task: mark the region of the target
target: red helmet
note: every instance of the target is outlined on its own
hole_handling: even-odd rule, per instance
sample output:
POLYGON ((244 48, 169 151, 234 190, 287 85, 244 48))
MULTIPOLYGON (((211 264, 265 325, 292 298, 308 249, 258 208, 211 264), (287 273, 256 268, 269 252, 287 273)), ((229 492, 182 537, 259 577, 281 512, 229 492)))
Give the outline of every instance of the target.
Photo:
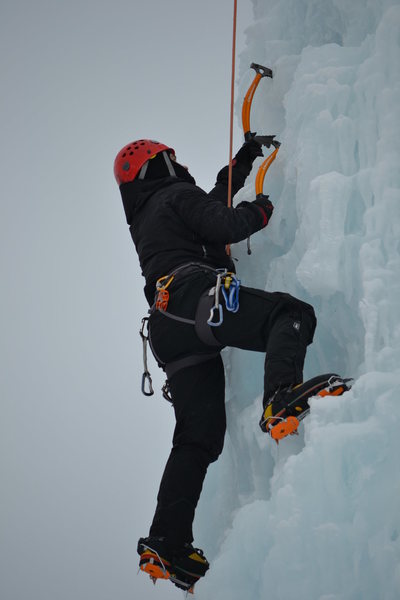
POLYGON ((123 147, 116 156, 114 163, 114 174, 118 185, 134 180, 141 169, 146 162, 157 154, 166 150, 174 153, 173 149, 157 141, 145 139, 141 139, 133 142, 123 147))

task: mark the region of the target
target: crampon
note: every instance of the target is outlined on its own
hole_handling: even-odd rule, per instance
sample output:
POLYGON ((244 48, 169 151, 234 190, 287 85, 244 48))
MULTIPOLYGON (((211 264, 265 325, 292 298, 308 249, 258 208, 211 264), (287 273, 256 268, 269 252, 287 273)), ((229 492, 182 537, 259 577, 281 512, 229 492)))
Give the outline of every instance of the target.
POLYGON ((145 544, 141 539, 139 542, 140 556, 139 569, 149 575, 154 584, 159 580, 170 580, 174 585, 188 594, 194 594, 194 587, 197 582, 205 573, 209 567, 209 565, 201 550, 196 549, 189 545, 185 547, 186 552, 181 553, 172 560, 167 559, 156 549, 145 544))
POLYGON ((339 396, 351 388, 352 379, 345 379, 335 374, 326 374, 314 378, 306 382, 279 392, 265 408, 260 424, 262 430, 269 434, 277 443, 281 440, 290 435, 297 435, 300 422, 309 414, 310 410, 308 400, 313 397, 339 396))

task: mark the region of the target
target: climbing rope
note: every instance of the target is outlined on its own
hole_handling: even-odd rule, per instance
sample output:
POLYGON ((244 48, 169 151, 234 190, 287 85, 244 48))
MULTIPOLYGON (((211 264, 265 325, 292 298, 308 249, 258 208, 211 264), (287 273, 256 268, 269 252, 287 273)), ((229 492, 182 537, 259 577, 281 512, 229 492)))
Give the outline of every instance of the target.
MULTIPOLYGON (((237 7, 237 0, 234 0, 233 17, 232 51, 232 61, 231 84, 231 94, 230 117, 230 132, 229 155, 228 189, 228 196, 227 205, 230 209, 232 205, 232 166, 233 144, 233 132, 234 110, 234 96, 235 74, 236 43, 237 7)), ((229 248, 228 253, 229 255, 229 248)))
MULTIPOLYGON (((234 111, 234 97, 235 75, 236 45, 237 14, 237 0, 234 0, 233 15, 232 51, 231 87, 230 117, 230 130, 229 153, 228 182, 228 190, 227 205, 230 209, 232 205, 232 174, 233 162, 232 164, 233 156, 233 133, 234 111)), ((226 253, 229 257, 231 253, 230 245, 226 245, 226 253)))

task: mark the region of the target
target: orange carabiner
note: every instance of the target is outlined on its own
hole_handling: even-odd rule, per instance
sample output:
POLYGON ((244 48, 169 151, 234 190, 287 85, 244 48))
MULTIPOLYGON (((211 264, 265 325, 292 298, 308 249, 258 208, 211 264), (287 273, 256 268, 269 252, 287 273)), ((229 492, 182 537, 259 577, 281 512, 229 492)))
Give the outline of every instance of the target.
POLYGON ((156 301, 156 310, 165 311, 167 310, 169 299, 169 294, 168 290, 164 289, 160 289, 157 294, 156 301))

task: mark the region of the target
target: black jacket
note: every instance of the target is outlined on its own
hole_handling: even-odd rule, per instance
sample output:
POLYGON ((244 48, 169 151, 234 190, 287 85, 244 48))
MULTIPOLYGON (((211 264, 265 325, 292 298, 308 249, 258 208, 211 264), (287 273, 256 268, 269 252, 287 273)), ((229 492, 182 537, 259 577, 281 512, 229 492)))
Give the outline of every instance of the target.
MULTIPOLYGON (((146 281, 145 294, 149 304, 153 304, 156 280, 167 274, 179 265, 191 262, 200 262, 218 268, 226 268, 231 271, 235 270, 233 262, 225 251, 226 244, 239 242, 266 226, 266 218, 260 207, 251 202, 242 202, 235 208, 227 208, 228 166, 219 171, 214 189, 208 194, 196 185, 189 173, 181 178, 172 177, 150 180, 137 180, 124 184, 120 188, 127 220, 138 255, 142 271, 146 281)), ((232 180, 232 192, 233 196, 242 186, 250 170, 244 165, 234 164, 232 180)))

